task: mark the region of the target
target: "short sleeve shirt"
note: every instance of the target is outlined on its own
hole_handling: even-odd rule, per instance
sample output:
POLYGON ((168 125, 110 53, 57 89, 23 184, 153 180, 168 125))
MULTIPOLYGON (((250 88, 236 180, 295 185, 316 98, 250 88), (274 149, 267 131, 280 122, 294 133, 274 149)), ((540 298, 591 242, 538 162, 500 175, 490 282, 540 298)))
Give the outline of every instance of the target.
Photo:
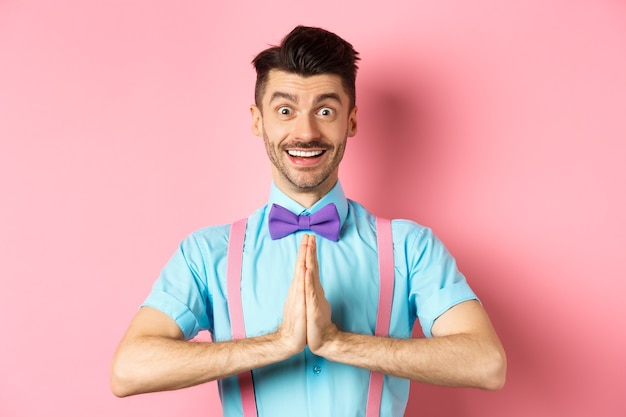
MULTIPOLYGON (((379 283, 376 231, 376 218, 361 205, 345 197, 341 184, 337 185, 311 208, 306 209, 288 197, 273 184, 268 204, 254 212, 248 219, 243 251, 241 295, 247 337, 252 337, 275 332, 282 320, 283 306, 293 275, 297 252, 302 235, 311 231, 300 231, 281 239, 272 240, 269 234, 268 223, 269 208, 276 203, 300 215, 312 214, 327 204, 333 203, 337 206, 341 221, 340 238, 336 243, 318 236, 317 241, 321 283, 332 309, 332 321, 343 331, 361 334, 374 334, 377 314, 379 283)), ((164 268, 143 305, 159 309, 177 322, 187 340, 193 338, 202 330, 210 331, 214 342, 231 340, 226 279, 227 250, 230 224, 200 229, 185 238, 164 268)), ((395 277, 389 337, 410 338, 417 318, 425 336, 430 337, 434 321, 448 309, 459 303, 477 298, 458 269, 455 261, 441 241, 427 228, 409 220, 392 220, 395 277)), ((369 380, 368 370, 330 361, 310 353, 309 348, 285 361, 252 370, 259 417, 306 416, 364 416, 369 380)), ((381 417, 402 417, 408 399, 409 381, 397 377, 385 376, 381 406, 381 417)), ((241 403, 236 376, 217 381, 225 417, 242 416, 241 403)))

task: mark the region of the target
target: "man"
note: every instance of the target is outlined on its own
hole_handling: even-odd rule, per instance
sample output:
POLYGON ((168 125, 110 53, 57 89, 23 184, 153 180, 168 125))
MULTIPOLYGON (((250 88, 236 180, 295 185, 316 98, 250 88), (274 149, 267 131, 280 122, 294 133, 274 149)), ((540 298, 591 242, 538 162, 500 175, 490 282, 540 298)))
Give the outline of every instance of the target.
POLYGON ((360 416, 365 415, 402 416, 406 406, 410 380, 443 385, 498 389, 504 384, 506 364, 504 351, 482 307, 442 243, 428 229, 407 220, 392 221, 391 298, 388 307, 378 301, 385 285, 378 256, 387 246, 377 241, 383 231, 376 218, 355 202, 346 199, 337 176, 347 139, 357 133, 355 82, 358 54, 351 45, 336 35, 318 28, 297 27, 278 45, 262 52, 253 60, 257 73, 255 104, 251 108, 253 133, 263 138, 272 167, 273 182, 268 205, 257 210, 243 224, 243 244, 233 244, 235 225, 211 227, 195 232, 185 239, 163 270, 147 300, 132 321, 114 357, 111 378, 112 391, 119 396, 183 388, 217 379, 225 416, 249 415, 250 410, 260 416, 360 416), (212 333, 213 343, 193 343, 188 341, 204 328, 212 333), (377 401, 371 403, 374 375, 385 374, 377 401), (390 308, 385 335, 373 335, 386 309, 390 308), (427 338, 411 339, 412 326, 417 317, 427 338), (237 304, 241 303, 245 332, 237 337, 237 304), (314 225, 316 217, 328 214, 321 229, 314 225), (323 231, 325 222, 338 228, 323 231))

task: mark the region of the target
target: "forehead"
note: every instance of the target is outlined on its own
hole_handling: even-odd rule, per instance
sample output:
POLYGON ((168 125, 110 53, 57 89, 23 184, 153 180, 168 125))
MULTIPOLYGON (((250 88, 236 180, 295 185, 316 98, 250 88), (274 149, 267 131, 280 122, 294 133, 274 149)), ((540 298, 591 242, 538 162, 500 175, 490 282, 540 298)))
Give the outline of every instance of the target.
POLYGON ((278 70, 270 70, 263 98, 263 103, 270 101, 272 97, 276 97, 276 93, 283 93, 294 97, 304 102, 314 100, 321 96, 327 96, 334 95, 339 97, 342 103, 348 103, 348 96, 343 87, 341 77, 335 74, 325 74, 309 76, 303 76, 296 74, 278 70))

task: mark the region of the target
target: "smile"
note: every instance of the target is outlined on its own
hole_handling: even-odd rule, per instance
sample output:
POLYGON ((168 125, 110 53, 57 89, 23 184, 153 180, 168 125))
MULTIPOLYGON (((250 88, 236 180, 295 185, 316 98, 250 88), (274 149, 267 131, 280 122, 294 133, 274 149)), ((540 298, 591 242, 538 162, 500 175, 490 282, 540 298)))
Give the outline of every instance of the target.
POLYGON ((295 157, 304 157, 306 158, 315 157, 320 155, 325 151, 321 150, 310 151, 294 150, 288 150, 287 152, 290 156, 295 157))

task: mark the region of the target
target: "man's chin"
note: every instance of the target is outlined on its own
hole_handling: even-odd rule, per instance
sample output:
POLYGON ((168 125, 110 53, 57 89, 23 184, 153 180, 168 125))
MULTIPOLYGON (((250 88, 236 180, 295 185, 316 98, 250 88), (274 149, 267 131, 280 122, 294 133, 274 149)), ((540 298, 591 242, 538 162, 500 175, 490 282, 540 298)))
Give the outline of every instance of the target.
POLYGON ((293 178, 289 179, 290 184, 299 191, 308 193, 322 191, 328 191, 336 183, 336 179, 333 180, 329 177, 325 177, 323 178, 312 178, 306 179, 298 178, 293 178))

